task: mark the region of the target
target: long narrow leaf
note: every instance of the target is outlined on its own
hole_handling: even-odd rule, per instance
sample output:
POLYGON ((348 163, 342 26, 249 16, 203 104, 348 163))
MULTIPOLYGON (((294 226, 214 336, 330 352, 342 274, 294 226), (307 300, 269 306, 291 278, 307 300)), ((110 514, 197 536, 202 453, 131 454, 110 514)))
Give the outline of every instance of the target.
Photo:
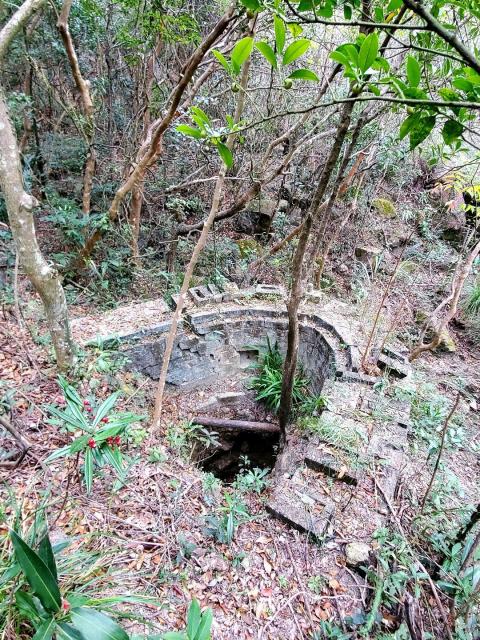
POLYGON ((87 448, 85 451, 84 464, 84 476, 87 494, 91 493, 93 481, 93 457, 91 448, 87 448))
POLYGON ((54 618, 52 618, 42 623, 36 632, 32 639, 33 640, 51 640, 56 626, 56 622, 54 618))
POLYGON ((98 409, 96 413, 95 418, 93 422, 93 427, 96 427, 103 418, 107 416, 107 414, 111 411, 117 400, 120 394, 119 392, 115 392, 115 393, 109 396, 101 405, 98 409))
POLYGON ((73 609, 71 613, 72 617, 72 622, 75 627, 82 635, 85 640, 129 640, 126 632, 115 622, 108 616, 93 609, 82 607, 83 608, 73 609))
POLYGON ((53 550, 47 533, 40 542, 39 546, 38 553, 41 558, 47 566, 55 579, 58 583, 57 569, 53 550))
POLYGON ((58 640, 85 640, 84 636, 75 628, 71 625, 66 623, 59 623, 56 628, 56 632, 58 640))
POLYGON ((17 533, 11 530, 10 536, 15 552, 16 558, 20 565, 30 586, 39 599, 42 604, 47 611, 58 611, 61 606, 61 597, 57 582, 45 563, 35 551, 29 547, 17 533))
POLYGON ((188 611, 187 622, 187 635, 189 639, 193 640, 196 634, 201 618, 201 611, 200 606, 197 600, 193 599, 191 603, 188 611))

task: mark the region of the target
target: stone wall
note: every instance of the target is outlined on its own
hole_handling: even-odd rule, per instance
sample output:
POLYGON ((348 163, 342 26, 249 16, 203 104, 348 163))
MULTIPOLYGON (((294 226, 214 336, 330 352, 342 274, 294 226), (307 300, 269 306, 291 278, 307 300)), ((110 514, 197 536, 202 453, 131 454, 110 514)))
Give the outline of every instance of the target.
MULTIPOLYGON (((221 380, 257 362, 259 349, 267 346, 267 339, 272 344, 277 342, 282 353, 286 352, 287 320, 285 311, 270 307, 251 307, 247 308, 224 308, 187 315, 175 342, 167 378, 168 384, 187 389, 201 386, 217 379, 221 380)), ((333 378, 338 368, 350 368, 349 354, 333 327, 329 327, 317 315, 301 315, 299 359, 311 383, 311 391, 316 394, 320 393, 326 378, 333 378)), ((124 344, 123 351, 130 361, 129 367, 155 379, 159 376, 165 345, 167 322, 163 332, 157 335, 142 336, 142 340, 124 344)))

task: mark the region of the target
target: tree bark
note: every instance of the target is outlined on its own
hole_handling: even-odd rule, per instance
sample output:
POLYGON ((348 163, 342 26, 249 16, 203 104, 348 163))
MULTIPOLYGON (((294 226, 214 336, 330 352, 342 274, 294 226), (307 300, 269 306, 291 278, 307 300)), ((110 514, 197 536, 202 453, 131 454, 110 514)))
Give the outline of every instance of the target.
POLYGON ((312 230, 318 231, 319 219, 323 213, 323 219, 327 216, 337 195, 341 182, 341 175, 337 180, 327 204, 322 207, 322 202, 326 192, 350 125, 354 102, 347 102, 343 108, 332 147, 322 172, 309 209, 299 235, 298 244, 294 255, 292 269, 292 282, 289 300, 287 305, 288 319, 287 351, 284 367, 280 408, 279 413, 279 424, 281 431, 281 447, 285 444, 287 427, 289 423, 292 409, 292 391, 298 356, 299 336, 298 311, 303 295, 305 283, 314 268, 313 259, 316 248, 316 243, 311 241, 312 230))
MULTIPOLYGON (((4 196, 12 234, 15 242, 20 265, 23 269, 41 298, 44 305, 47 322, 56 354, 59 369, 66 370, 74 363, 75 351, 69 328, 67 304, 60 278, 55 268, 44 258, 37 241, 34 223, 33 211, 37 203, 36 199, 25 191, 17 139, 9 116, 3 91, 0 87, 0 186, 4 196)), ((0 33, 0 59, 5 53, 11 40, 43 2, 31 0, 20 7, 0 33)))
POLYGON ((87 145, 87 151, 85 164, 83 181, 82 210, 85 216, 89 214, 91 209, 91 196, 96 163, 96 151, 93 143, 94 139, 94 107, 90 91, 90 83, 83 78, 75 48, 68 24, 71 7, 73 0, 64 0, 61 11, 58 18, 57 27, 60 33, 67 55, 72 72, 73 77, 81 98, 82 106, 86 119, 86 129, 85 133, 87 145))

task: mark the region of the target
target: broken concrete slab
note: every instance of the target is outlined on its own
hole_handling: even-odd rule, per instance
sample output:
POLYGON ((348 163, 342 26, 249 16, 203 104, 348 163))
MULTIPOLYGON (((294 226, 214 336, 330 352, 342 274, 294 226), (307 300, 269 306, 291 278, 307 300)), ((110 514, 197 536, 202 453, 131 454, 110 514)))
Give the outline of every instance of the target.
POLYGON ((349 371, 344 369, 339 368, 336 372, 336 376, 340 381, 353 382, 357 382, 366 385, 372 385, 378 382, 379 378, 375 376, 371 376, 357 372, 353 371, 349 371))
POLYGON ((357 485, 362 475, 361 473, 348 467, 332 453, 322 450, 314 449, 305 456, 305 464, 313 470, 320 471, 326 475, 335 479, 340 480, 348 484, 357 485))
POLYGON ((219 404, 226 405, 230 405, 238 403, 246 399, 246 393, 242 392, 223 392, 225 393, 220 393, 215 396, 219 404))
POLYGON ((409 365, 401 362, 398 360, 380 353, 377 362, 378 366, 383 370, 397 378, 401 379, 409 376, 411 372, 411 369, 409 365))
POLYGON ((216 286, 211 284, 207 285, 200 285, 189 289, 188 293, 192 299, 196 306, 202 306, 207 304, 213 301, 213 299, 216 295, 220 295, 220 293, 216 286))
POLYGON ((280 298, 284 298, 286 294, 285 288, 281 286, 277 285, 263 284, 258 284, 255 289, 255 295, 262 296, 266 295, 280 298))
POLYGON ((266 505, 267 510, 273 515, 298 530, 308 533, 321 542, 326 532, 335 510, 333 501, 323 497, 310 488, 283 477, 278 483, 266 505))
POLYGON ((171 324, 164 322, 166 315, 171 311, 163 298, 158 298, 153 300, 123 305, 101 315, 85 316, 71 320, 72 337, 80 344, 85 345, 98 341, 105 342, 114 338, 125 339, 140 336, 144 336, 154 333, 161 333, 165 324, 171 324))

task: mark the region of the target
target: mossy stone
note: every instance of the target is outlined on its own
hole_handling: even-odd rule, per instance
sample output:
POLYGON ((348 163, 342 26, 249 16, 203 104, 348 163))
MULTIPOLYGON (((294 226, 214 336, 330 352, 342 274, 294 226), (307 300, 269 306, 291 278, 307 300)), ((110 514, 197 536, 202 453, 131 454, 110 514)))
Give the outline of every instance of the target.
POLYGON ((391 218, 396 216, 397 212, 394 203, 390 200, 383 198, 378 198, 372 201, 372 205, 379 214, 387 218, 391 218))

